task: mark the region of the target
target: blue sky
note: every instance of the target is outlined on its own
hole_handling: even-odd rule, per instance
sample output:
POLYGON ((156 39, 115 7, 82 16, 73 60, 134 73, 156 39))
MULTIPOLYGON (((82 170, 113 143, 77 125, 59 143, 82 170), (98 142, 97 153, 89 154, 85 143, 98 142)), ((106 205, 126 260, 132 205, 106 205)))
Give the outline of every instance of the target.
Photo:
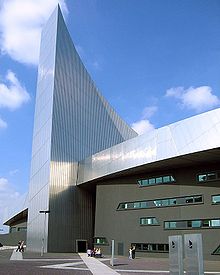
MULTIPOLYGON (((60 2, 70 34, 79 53, 85 65, 101 92, 124 120, 140 133, 146 132, 220 106, 220 0, 125 0, 61 0, 60 2)), ((3 228, 2 221, 8 213, 10 207, 16 207, 24 197, 28 187, 31 153, 33 123, 40 35, 40 31, 50 14, 57 4, 58 0, 0 0, 0 229, 3 228)))

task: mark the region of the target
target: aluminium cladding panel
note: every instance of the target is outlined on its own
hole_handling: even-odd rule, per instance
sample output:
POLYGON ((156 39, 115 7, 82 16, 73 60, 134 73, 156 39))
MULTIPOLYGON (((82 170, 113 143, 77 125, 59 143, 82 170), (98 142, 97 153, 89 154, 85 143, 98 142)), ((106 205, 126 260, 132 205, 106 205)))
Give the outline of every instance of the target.
POLYGON ((98 92, 92 80, 87 72, 76 51, 63 19, 62 14, 58 12, 56 50, 54 84, 52 125, 51 144, 51 167, 49 197, 49 210, 50 208, 49 220, 48 251, 75 251, 75 239, 92 239, 93 225, 92 218, 94 210, 93 203, 93 195, 79 190, 76 186, 78 161, 96 152, 121 142, 125 139, 136 136, 136 133, 122 121, 119 117, 98 92), (65 238, 59 238, 62 234, 65 238))
MULTIPOLYGON (((52 123, 53 90, 54 80, 55 53, 56 27, 57 13, 55 10, 42 32, 40 54, 37 87, 35 112, 33 138, 32 151, 31 170, 30 174, 28 218, 27 239, 27 249, 31 251, 40 251, 42 244, 42 235, 44 231, 44 215, 39 214, 39 210, 44 210, 48 209, 49 203, 49 186, 50 164, 51 135, 52 123)), ((46 222, 46 239, 47 237, 47 220, 46 222)))
POLYGON ((220 108, 186 119, 158 129, 126 141, 96 154, 80 162, 80 167, 79 171, 78 184, 82 183, 120 171, 134 167, 174 157, 201 151, 220 147, 220 108))

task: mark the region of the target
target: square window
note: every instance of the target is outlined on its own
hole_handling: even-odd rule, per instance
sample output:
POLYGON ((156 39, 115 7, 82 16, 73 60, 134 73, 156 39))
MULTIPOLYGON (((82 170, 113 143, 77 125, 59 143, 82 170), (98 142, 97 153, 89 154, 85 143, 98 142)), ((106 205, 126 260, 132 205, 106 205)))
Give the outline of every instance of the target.
POLYGON ((147 208, 148 206, 147 202, 140 202, 140 208, 147 208))
POLYGON ((216 173, 208 173, 207 176, 207 180, 215 180, 216 178, 216 173))
POLYGON ((202 175, 198 175, 198 181, 200 182, 207 181, 207 175, 205 174, 200 174, 202 175))
POLYGON ((163 181, 162 177, 158 177, 157 179, 156 177, 156 183, 158 184, 163 182, 163 181))
POLYGON ((191 222, 191 227, 194 228, 200 228, 201 226, 201 220, 194 220, 192 221, 191 222))
POLYGON ((216 204, 219 203, 220 203, 220 195, 214 195, 216 196, 212 196, 212 203, 216 204))
POLYGON ((149 181, 149 185, 152 185, 156 183, 155 178, 151 178, 147 181, 149 181))
POLYGON ((140 202, 135 202, 134 204, 134 208, 140 208, 140 202))
POLYGON ((163 182, 166 183, 166 182, 170 182, 170 176, 164 176, 163 178, 163 182))
POLYGON ((195 203, 198 202, 202 202, 203 200, 202 201, 202 196, 196 196, 198 197, 194 197, 194 201, 195 203))
POLYGON ((220 220, 211 220, 211 226, 214 227, 220 227, 220 220))
POLYGON ((193 203, 193 197, 186 197, 186 201, 185 199, 186 203, 193 203))
POLYGON ((176 199, 169 199, 169 205, 176 205, 177 203, 176 199))

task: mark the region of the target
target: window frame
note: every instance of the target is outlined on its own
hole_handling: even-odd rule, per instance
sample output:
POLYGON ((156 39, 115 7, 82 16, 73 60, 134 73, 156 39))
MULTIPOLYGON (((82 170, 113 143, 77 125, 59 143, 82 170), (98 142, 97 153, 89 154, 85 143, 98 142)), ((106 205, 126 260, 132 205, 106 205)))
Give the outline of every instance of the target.
POLYGON ((165 184, 175 183, 176 181, 176 179, 173 174, 168 174, 170 175, 165 174, 167 175, 154 176, 145 178, 138 179, 137 182, 137 183, 140 188, 145 187, 152 186, 156 185, 165 184), (141 184, 141 182, 147 182, 147 184, 141 184), (169 181, 165 180, 168 176, 169 177, 169 181), (152 183, 149 182, 153 181, 152 182, 152 183))
POLYGON ((213 202, 213 197, 218 196, 220 197, 220 194, 215 194, 217 195, 211 195, 211 199, 212 205, 219 205, 220 203, 220 199, 219 202, 215 202, 217 203, 213 202))
POLYGON ((109 244, 109 243, 106 237, 93 237, 93 244, 95 245, 108 246, 109 244), (97 239, 101 239, 106 241, 104 242, 99 243, 98 244, 97 239))
POLYGON ((204 196, 201 194, 198 194, 189 196, 174 197, 164 198, 160 199, 148 200, 124 202, 120 202, 118 205, 116 210, 119 211, 135 210, 148 209, 156 208, 171 207, 187 206, 192 205, 204 204, 204 196), (190 197, 191 198, 193 198, 193 202, 185 203, 186 199, 190 197), (199 199, 197 198, 201 197, 201 201, 195 201, 195 199, 199 199), (134 207, 135 203, 140 205, 140 207, 134 207), (173 203, 175 199, 176 203, 173 203), (141 207, 144 205, 145 205, 145 207, 141 207), (130 206, 134 205, 133 206, 133 207, 130 206), (130 207, 127 206, 129 205, 130 207))
POLYGON ((160 225, 158 219, 155 217, 149 216, 147 217, 140 217, 139 220, 139 225, 142 226, 159 226, 160 225), (156 221, 156 223, 145 223, 147 224, 141 223, 142 218, 143 219, 148 220, 152 219, 152 221, 156 221))
POLYGON ((220 170, 215 170, 217 171, 209 171, 198 173, 196 175, 196 179, 197 183, 203 183, 216 181, 220 180, 220 170), (205 177, 205 180, 199 180, 199 177, 201 176, 205 177), (208 178, 212 176, 213 173, 215 176, 215 178, 211 179, 213 178, 208 178))
POLYGON ((199 219, 181 220, 168 220, 163 222, 163 229, 166 230, 187 230, 206 229, 220 229, 220 218, 207 218, 205 219, 199 219), (218 221, 219 223, 219 225, 215 226, 213 226, 213 221, 218 221), (198 222, 200 224, 197 226, 193 226, 193 222, 194 223, 198 222), (176 223, 176 227, 170 227, 171 222, 172 224, 176 223), (181 227, 181 223, 186 225, 185 227, 181 227), (166 226, 169 225, 169 227, 166 226), (179 227, 178 225, 179 223, 179 227))

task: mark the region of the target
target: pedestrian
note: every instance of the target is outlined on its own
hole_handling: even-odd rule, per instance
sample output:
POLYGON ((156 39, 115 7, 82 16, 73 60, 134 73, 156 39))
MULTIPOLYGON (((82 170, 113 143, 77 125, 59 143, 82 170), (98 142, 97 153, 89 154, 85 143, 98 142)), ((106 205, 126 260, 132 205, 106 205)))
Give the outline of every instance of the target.
POLYGON ((87 250, 87 256, 90 257, 92 256, 92 251, 89 247, 87 250))
POLYGON ((132 247, 130 247, 128 253, 129 251, 129 259, 132 259, 132 247))
POLYGON ((16 251, 16 252, 20 251, 20 247, 22 242, 21 239, 18 243, 18 245, 16 251))
POLYGON ((19 252, 24 252, 24 241, 21 241, 20 248, 19 247, 19 252))
POLYGON ((132 248, 132 259, 135 259, 135 249, 136 249, 134 245, 132 248))

